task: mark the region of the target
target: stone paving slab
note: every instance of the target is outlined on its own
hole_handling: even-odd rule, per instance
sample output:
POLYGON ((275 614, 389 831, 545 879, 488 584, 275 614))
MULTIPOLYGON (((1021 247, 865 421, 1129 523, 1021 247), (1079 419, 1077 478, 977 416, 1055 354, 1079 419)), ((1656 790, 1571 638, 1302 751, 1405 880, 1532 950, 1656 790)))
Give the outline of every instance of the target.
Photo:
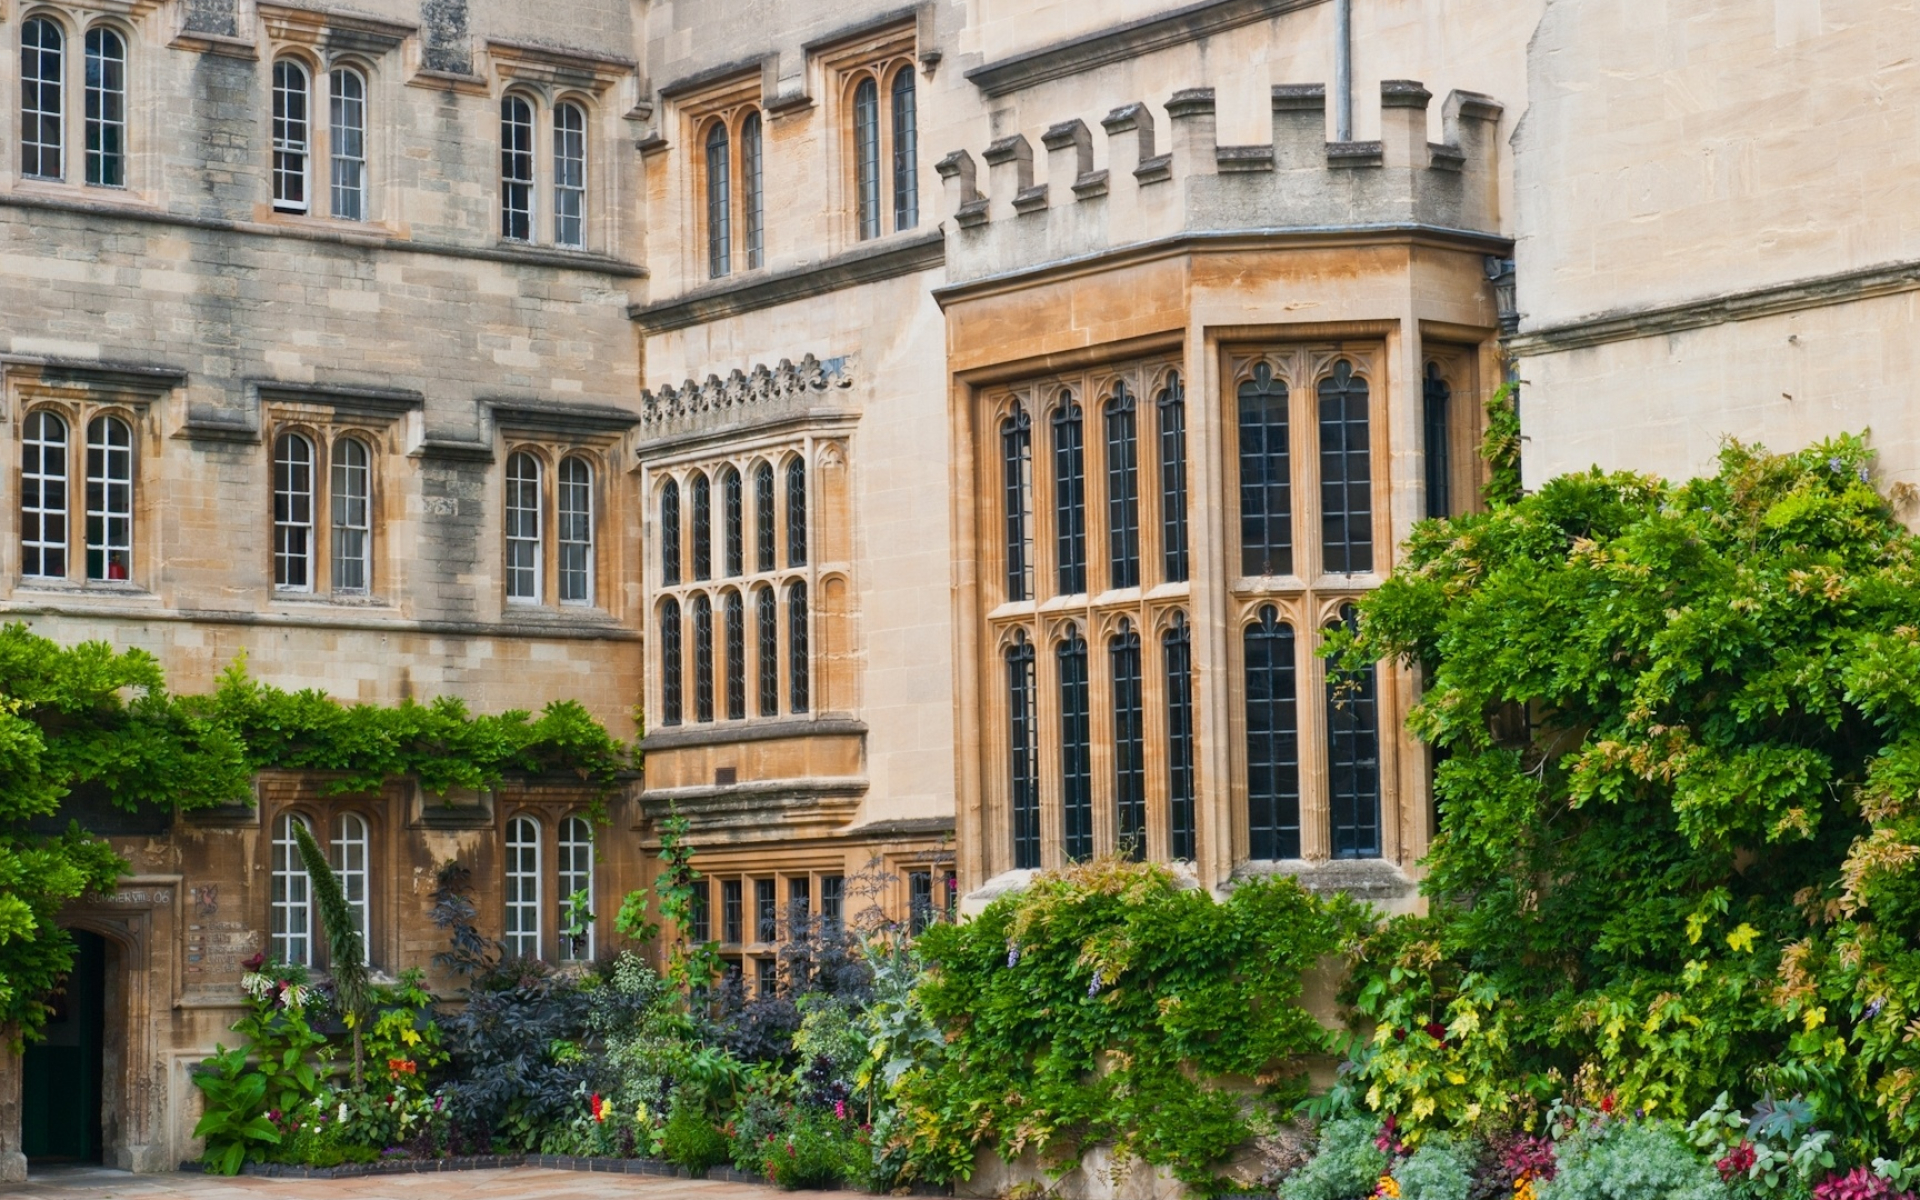
MULTIPOLYGON (((300 1180, 247 1177, 228 1178, 189 1174, 138 1175, 99 1168, 64 1167, 32 1171, 26 1184, 0 1188, 0 1195, 19 1200, 680 1200, 771 1200, 782 1193, 761 1185, 636 1175, 617 1175, 525 1167, 490 1170, 360 1177, 336 1180, 300 1180)), ((807 1200, 872 1200, 861 1192, 805 1192, 807 1200)))

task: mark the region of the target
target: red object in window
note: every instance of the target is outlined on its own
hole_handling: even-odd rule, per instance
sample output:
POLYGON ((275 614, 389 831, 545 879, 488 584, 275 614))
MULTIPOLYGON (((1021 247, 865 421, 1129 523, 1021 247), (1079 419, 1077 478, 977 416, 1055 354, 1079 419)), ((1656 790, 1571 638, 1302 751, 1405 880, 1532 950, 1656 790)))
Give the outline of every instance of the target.
POLYGON ((110 559, 107 566, 107 579, 114 581, 125 581, 128 577, 125 563, 117 559, 110 559))

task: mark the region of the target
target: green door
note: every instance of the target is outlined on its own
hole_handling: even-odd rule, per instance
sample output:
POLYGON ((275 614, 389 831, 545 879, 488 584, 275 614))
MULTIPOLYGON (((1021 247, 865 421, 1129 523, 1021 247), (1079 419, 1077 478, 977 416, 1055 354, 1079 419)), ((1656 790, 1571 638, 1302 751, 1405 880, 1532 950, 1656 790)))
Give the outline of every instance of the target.
POLYGON ((104 1034, 106 944, 100 936, 82 931, 72 931, 77 948, 73 970, 62 993, 51 999, 55 1012, 45 1028, 45 1040, 28 1045, 24 1058, 22 1133, 26 1157, 35 1162, 98 1162, 101 1158, 102 1047, 104 1034))

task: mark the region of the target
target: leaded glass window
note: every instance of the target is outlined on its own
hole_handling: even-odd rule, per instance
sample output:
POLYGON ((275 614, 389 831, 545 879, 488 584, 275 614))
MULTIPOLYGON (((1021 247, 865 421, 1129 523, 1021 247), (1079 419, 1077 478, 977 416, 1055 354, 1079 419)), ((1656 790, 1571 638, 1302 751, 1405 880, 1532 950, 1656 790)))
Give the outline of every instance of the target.
POLYGON ((1054 485, 1055 550, 1058 592, 1065 595, 1083 594, 1087 591, 1085 533, 1085 480, 1081 409, 1069 392, 1063 392, 1051 418, 1054 485))
POLYGON ((762 121, 758 111, 744 117, 740 131, 745 246, 748 270, 757 269, 764 265, 764 185, 762 121))
POLYGON ((1250 857, 1256 861, 1300 858, 1299 771, 1295 637, 1293 629, 1280 620, 1273 605, 1261 608, 1257 621, 1246 626, 1243 634, 1247 753, 1247 795, 1250 857))
POLYGON ((669 586, 680 584, 682 575, 680 490, 677 481, 669 479, 662 488, 660 503, 660 519, 661 574, 663 584, 669 586))
MULTIPOLYGON (((1376 667, 1372 664, 1351 672, 1335 670, 1329 663, 1326 686, 1331 847, 1334 858, 1378 857, 1380 853, 1380 775, 1376 667)), ((1348 605, 1341 609, 1341 622, 1351 628, 1358 622, 1355 607, 1348 605)))
POLYGON ((1123 381, 1117 384, 1105 407, 1107 506, 1109 545, 1109 586, 1116 588, 1136 587, 1139 583, 1139 546, 1138 457, 1135 398, 1123 381))
POLYGON ((1010 757, 1010 798, 1014 867, 1022 869, 1039 869, 1041 862, 1038 722, 1034 647, 1020 634, 1005 652, 1008 694, 1010 757))
POLYGON ((705 137, 708 262, 710 278, 720 278, 730 274, 730 230, 731 210, 730 187, 730 151, 728 133, 723 122, 716 120, 710 126, 705 137))
POLYGON ((1189 576, 1186 440, 1184 390, 1177 372, 1172 374, 1157 398, 1161 497, 1161 518, 1163 573, 1166 582, 1185 582, 1189 576))
POLYGON ((776 880, 770 879, 754 879, 755 899, 755 940, 761 943, 774 943, 779 937, 776 880))
POLYGON ((776 566, 775 547, 776 531, 774 470, 772 464, 763 460, 754 466, 755 546, 756 572, 772 572, 776 566))
POLYGON ((1449 442, 1451 389, 1442 377, 1438 363, 1428 363, 1423 391, 1424 476, 1426 495, 1425 515, 1429 518, 1445 518, 1452 515, 1450 479, 1451 471, 1451 448, 1449 442))
POLYGON ((779 673, 777 600, 774 588, 763 585, 755 590, 758 681, 758 714, 763 717, 777 716, 779 709, 779 673))
POLYGON ((1113 712, 1113 743, 1116 849, 1123 855, 1138 861, 1146 857, 1146 784, 1143 688, 1140 639, 1137 631, 1123 619, 1121 632, 1109 641, 1113 712))
POLYGON ((917 182, 917 122, 915 81, 911 65, 898 70, 893 78, 891 89, 894 230, 901 231, 912 229, 917 225, 918 209, 917 182))
POLYGON ((1010 602, 1033 599, 1032 524, 1032 458, 1031 421, 1024 409, 1016 408, 1001 424, 1006 597, 1010 602))
POLYGON ((723 468, 720 475, 720 485, 722 496, 724 541, 724 568, 726 577, 738 577, 744 573, 744 503, 742 479, 737 469, 730 465, 723 468))
POLYGON ((1162 635, 1166 682, 1168 787, 1169 795, 1170 852, 1173 859, 1190 861, 1196 858, 1196 812, 1194 717, 1190 631, 1183 619, 1178 621, 1162 635))
POLYGON ((796 714, 809 712, 810 703, 810 682, 808 592, 805 582, 794 582, 788 589, 789 646, 789 710, 796 714))
POLYGON ((722 932, 724 944, 739 945, 744 941, 744 923, 743 883, 738 880, 722 880, 722 932))
POLYGON ((1056 650, 1060 695, 1063 841, 1066 857, 1077 861, 1093 855, 1090 702, 1087 643, 1077 629, 1070 627, 1067 637, 1058 643, 1056 650))
POLYGON ((1367 381, 1353 373, 1352 364, 1343 358, 1318 385, 1323 565, 1327 573, 1350 574, 1369 572, 1373 567, 1370 448, 1367 381))
POLYGON ((101 25, 88 30, 85 39, 85 80, 84 107, 86 150, 85 174, 88 185, 117 188, 126 186, 127 129, 126 96, 127 51, 125 41, 117 31, 101 25))
POLYGON ((691 523, 692 575, 697 582, 712 578, 711 552, 712 548, 710 482, 704 474, 695 472, 690 479, 692 518, 691 523))
POLYGON ((795 456, 788 464, 786 470, 787 568, 805 567, 808 561, 808 502, 805 460, 795 456))
POLYGON ((877 83, 870 77, 861 80, 856 87, 854 97, 854 131, 858 233, 861 240, 876 238, 881 235, 880 198, 880 127, 877 83))
POLYGON ((669 726, 679 725, 683 719, 684 704, 683 665, 683 632, 681 608, 676 600, 669 598, 662 604, 660 620, 660 656, 662 687, 662 724, 669 726))
POLYGON ((1241 573, 1246 576, 1272 576, 1292 573, 1291 476, 1289 437, 1289 392, 1285 381, 1275 378, 1268 363, 1257 363, 1252 376, 1238 387, 1238 420, 1240 489, 1241 573))
POLYGON ((743 601, 739 592, 730 590, 724 595, 726 707, 728 720, 743 720, 747 714, 745 647, 745 621, 743 601))
POLYGON ((694 670, 694 715, 696 721, 704 723, 714 720, 714 654, 712 608, 710 599, 703 594, 693 598, 691 605, 694 670))

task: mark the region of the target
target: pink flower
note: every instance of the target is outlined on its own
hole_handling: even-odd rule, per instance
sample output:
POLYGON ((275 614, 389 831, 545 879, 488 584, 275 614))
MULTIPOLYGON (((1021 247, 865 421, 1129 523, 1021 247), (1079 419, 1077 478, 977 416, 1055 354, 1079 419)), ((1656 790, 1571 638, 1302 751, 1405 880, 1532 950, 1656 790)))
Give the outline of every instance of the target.
POLYGON ((846 1105, 844 1100, 836 1100, 834 1105, 836 1117, 842 1120, 846 1119, 847 1113, 846 1105))

